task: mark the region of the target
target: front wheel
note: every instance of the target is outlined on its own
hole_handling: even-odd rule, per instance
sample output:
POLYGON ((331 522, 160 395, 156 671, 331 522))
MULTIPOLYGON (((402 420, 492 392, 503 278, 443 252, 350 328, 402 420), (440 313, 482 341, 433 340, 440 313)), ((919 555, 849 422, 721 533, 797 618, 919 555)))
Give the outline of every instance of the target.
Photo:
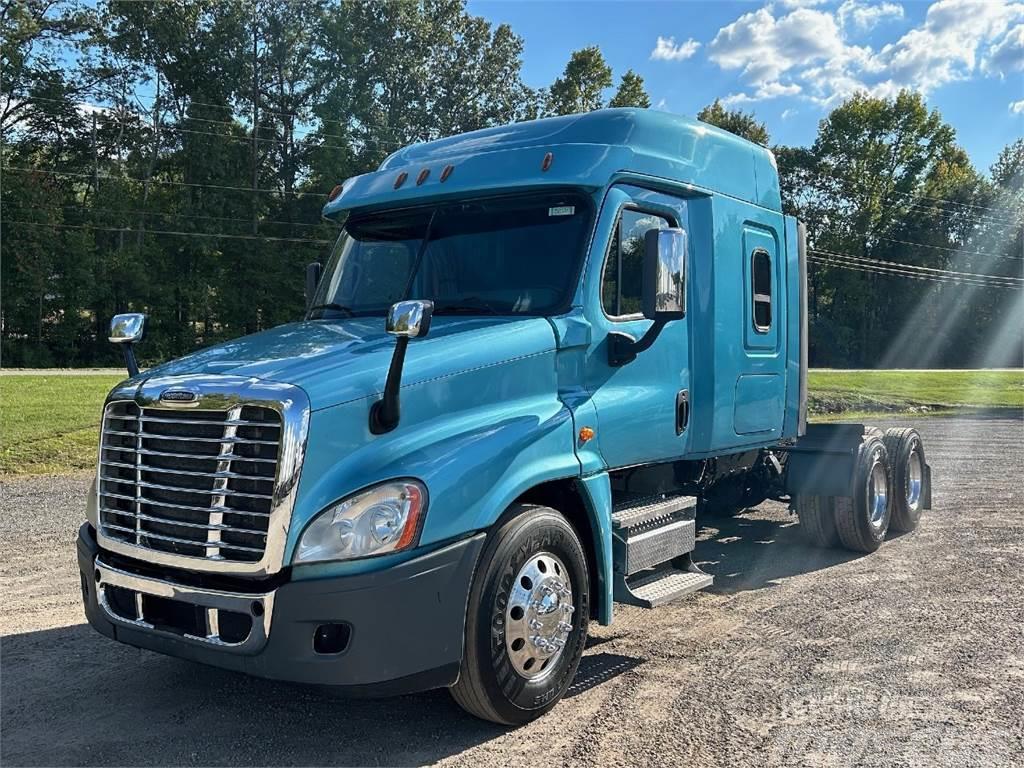
POLYGON ((474 578, 467 611, 465 645, 459 681, 450 689, 456 702, 468 712, 483 719, 506 725, 521 725, 543 715, 557 704, 574 678, 584 648, 589 614, 589 578, 585 554, 575 531, 562 515, 552 508, 518 504, 510 510, 509 518, 488 541, 474 578))

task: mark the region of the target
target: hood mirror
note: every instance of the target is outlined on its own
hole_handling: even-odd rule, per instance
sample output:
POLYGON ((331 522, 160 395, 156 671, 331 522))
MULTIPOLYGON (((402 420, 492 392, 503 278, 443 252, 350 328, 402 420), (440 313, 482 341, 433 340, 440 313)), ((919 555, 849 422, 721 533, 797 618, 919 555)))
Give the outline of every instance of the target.
POLYGON ((108 338, 110 342, 121 346, 127 370, 130 377, 138 376, 139 370, 133 348, 134 343, 142 340, 145 329, 146 315, 141 313, 125 313, 116 315, 112 318, 108 338))
POLYGON ((434 305, 432 301, 424 300, 408 300, 393 304, 387 314, 386 329, 389 334, 399 337, 412 338, 417 338, 426 336, 429 330, 434 305))
POLYGON ((386 328, 387 333, 398 337, 386 380, 382 398, 371 406, 369 429, 374 434, 384 434, 396 428, 400 419, 400 409, 399 394, 406 350, 410 339, 425 337, 429 331, 434 306, 431 300, 408 300, 393 304, 387 313, 386 328))

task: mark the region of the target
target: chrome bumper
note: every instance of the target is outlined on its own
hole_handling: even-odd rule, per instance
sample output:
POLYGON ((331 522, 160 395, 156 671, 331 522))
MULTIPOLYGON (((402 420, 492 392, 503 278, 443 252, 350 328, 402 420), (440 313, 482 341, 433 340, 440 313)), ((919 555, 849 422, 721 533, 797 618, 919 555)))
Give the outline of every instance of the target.
POLYGON ((98 557, 95 561, 95 572, 97 601, 108 619, 118 625, 144 630, 208 647, 213 646, 228 651, 253 655, 263 649, 268 639, 273 612, 275 592, 248 594, 216 591, 182 585, 128 573, 105 564, 98 557), (166 599, 203 610, 205 632, 201 634, 165 628, 147 619, 147 596, 166 599), (251 617, 251 628, 247 636, 239 642, 228 642, 220 637, 220 610, 251 617), (134 618, 128 618, 114 610, 107 591, 112 587, 134 592, 134 618))

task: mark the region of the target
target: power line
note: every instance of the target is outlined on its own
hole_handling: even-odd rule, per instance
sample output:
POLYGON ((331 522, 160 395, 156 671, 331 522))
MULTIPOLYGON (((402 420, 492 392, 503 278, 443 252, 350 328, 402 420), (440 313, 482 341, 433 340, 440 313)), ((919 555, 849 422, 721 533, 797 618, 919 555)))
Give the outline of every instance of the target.
POLYGON ((147 235, 159 235, 224 239, 235 239, 306 244, 327 245, 332 244, 331 240, 253 235, 247 235, 174 231, 168 230, 140 230, 129 227, 105 227, 88 224, 79 225, 33 222, 18 220, 6 220, 4 224, 10 224, 50 228, 136 233, 147 235))
POLYGON ((935 282, 973 285, 977 287, 1024 289, 1024 284, 1014 282, 1005 278, 983 276, 979 277, 964 276, 923 272, 897 267, 889 267, 871 264, 844 256, 831 256, 823 257, 812 253, 810 258, 814 262, 822 265, 850 269, 862 272, 927 280, 935 282))
MULTIPOLYGON (((116 209, 100 207, 92 207, 81 204, 69 204, 62 206, 32 206, 32 210, 54 211, 77 210, 86 214, 93 213, 101 213, 125 215, 155 216, 189 220, 193 219, 223 221, 243 223, 250 226, 254 221, 250 218, 245 218, 204 215, 189 213, 158 211, 150 211, 138 209, 116 209)), ((318 227, 323 226, 323 222, 293 222, 276 219, 258 219, 257 224, 270 224, 306 227, 318 227)))
POLYGON ((880 269, 876 267, 862 266, 851 263, 811 256, 810 260, 813 264, 835 268, 892 277, 900 277, 921 280, 943 284, 956 284, 971 285, 977 287, 1014 289, 1021 290, 1020 286, 1001 283, 993 283, 953 278, 949 278, 891 270, 880 269))
MULTIPOLYGON (((102 174, 97 178, 115 181, 134 181, 143 184, 147 183, 195 188, 212 189, 253 193, 275 194, 285 196, 290 194, 297 197, 304 196, 310 196, 326 198, 328 194, 309 191, 293 191, 289 193, 282 190, 272 189, 254 189, 246 187, 171 181, 152 178, 148 180, 130 176, 116 176, 108 174, 102 174)), ((94 174, 73 172, 39 168, 28 168, 12 166, 1 166, 0 170, 27 173, 43 173, 61 176, 85 178, 91 179, 95 178, 94 174)))
POLYGON ((964 276, 972 278, 985 279, 1010 280, 1019 282, 1024 286, 1024 278, 1007 276, 982 274, 935 268, 858 256, 815 248, 807 249, 815 254, 841 258, 878 265, 883 267, 896 268, 940 274, 964 276))

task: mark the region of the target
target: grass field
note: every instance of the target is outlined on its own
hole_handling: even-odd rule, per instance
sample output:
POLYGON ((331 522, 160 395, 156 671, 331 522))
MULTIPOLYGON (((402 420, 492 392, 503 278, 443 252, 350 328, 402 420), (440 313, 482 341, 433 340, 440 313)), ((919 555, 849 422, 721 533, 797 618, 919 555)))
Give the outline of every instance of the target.
MULTIPOLYGON (((108 390, 124 377, 118 374, 61 374, 9 373, 0 377, 0 475, 57 473, 94 467, 101 405, 108 390)), ((811 417, 820 420, 850 419, 882 413, 942 413, 965 407, 1005 407, 1024 408, 1024 371, 863 371, 813 370, 809 378, 811 417)))
POLYGON ((121 379, 124 375, 78 375, 72 374, 13 374, 0 376, 0 474, 45 474, 94 467, 102 403, 107 393, 121 379))

